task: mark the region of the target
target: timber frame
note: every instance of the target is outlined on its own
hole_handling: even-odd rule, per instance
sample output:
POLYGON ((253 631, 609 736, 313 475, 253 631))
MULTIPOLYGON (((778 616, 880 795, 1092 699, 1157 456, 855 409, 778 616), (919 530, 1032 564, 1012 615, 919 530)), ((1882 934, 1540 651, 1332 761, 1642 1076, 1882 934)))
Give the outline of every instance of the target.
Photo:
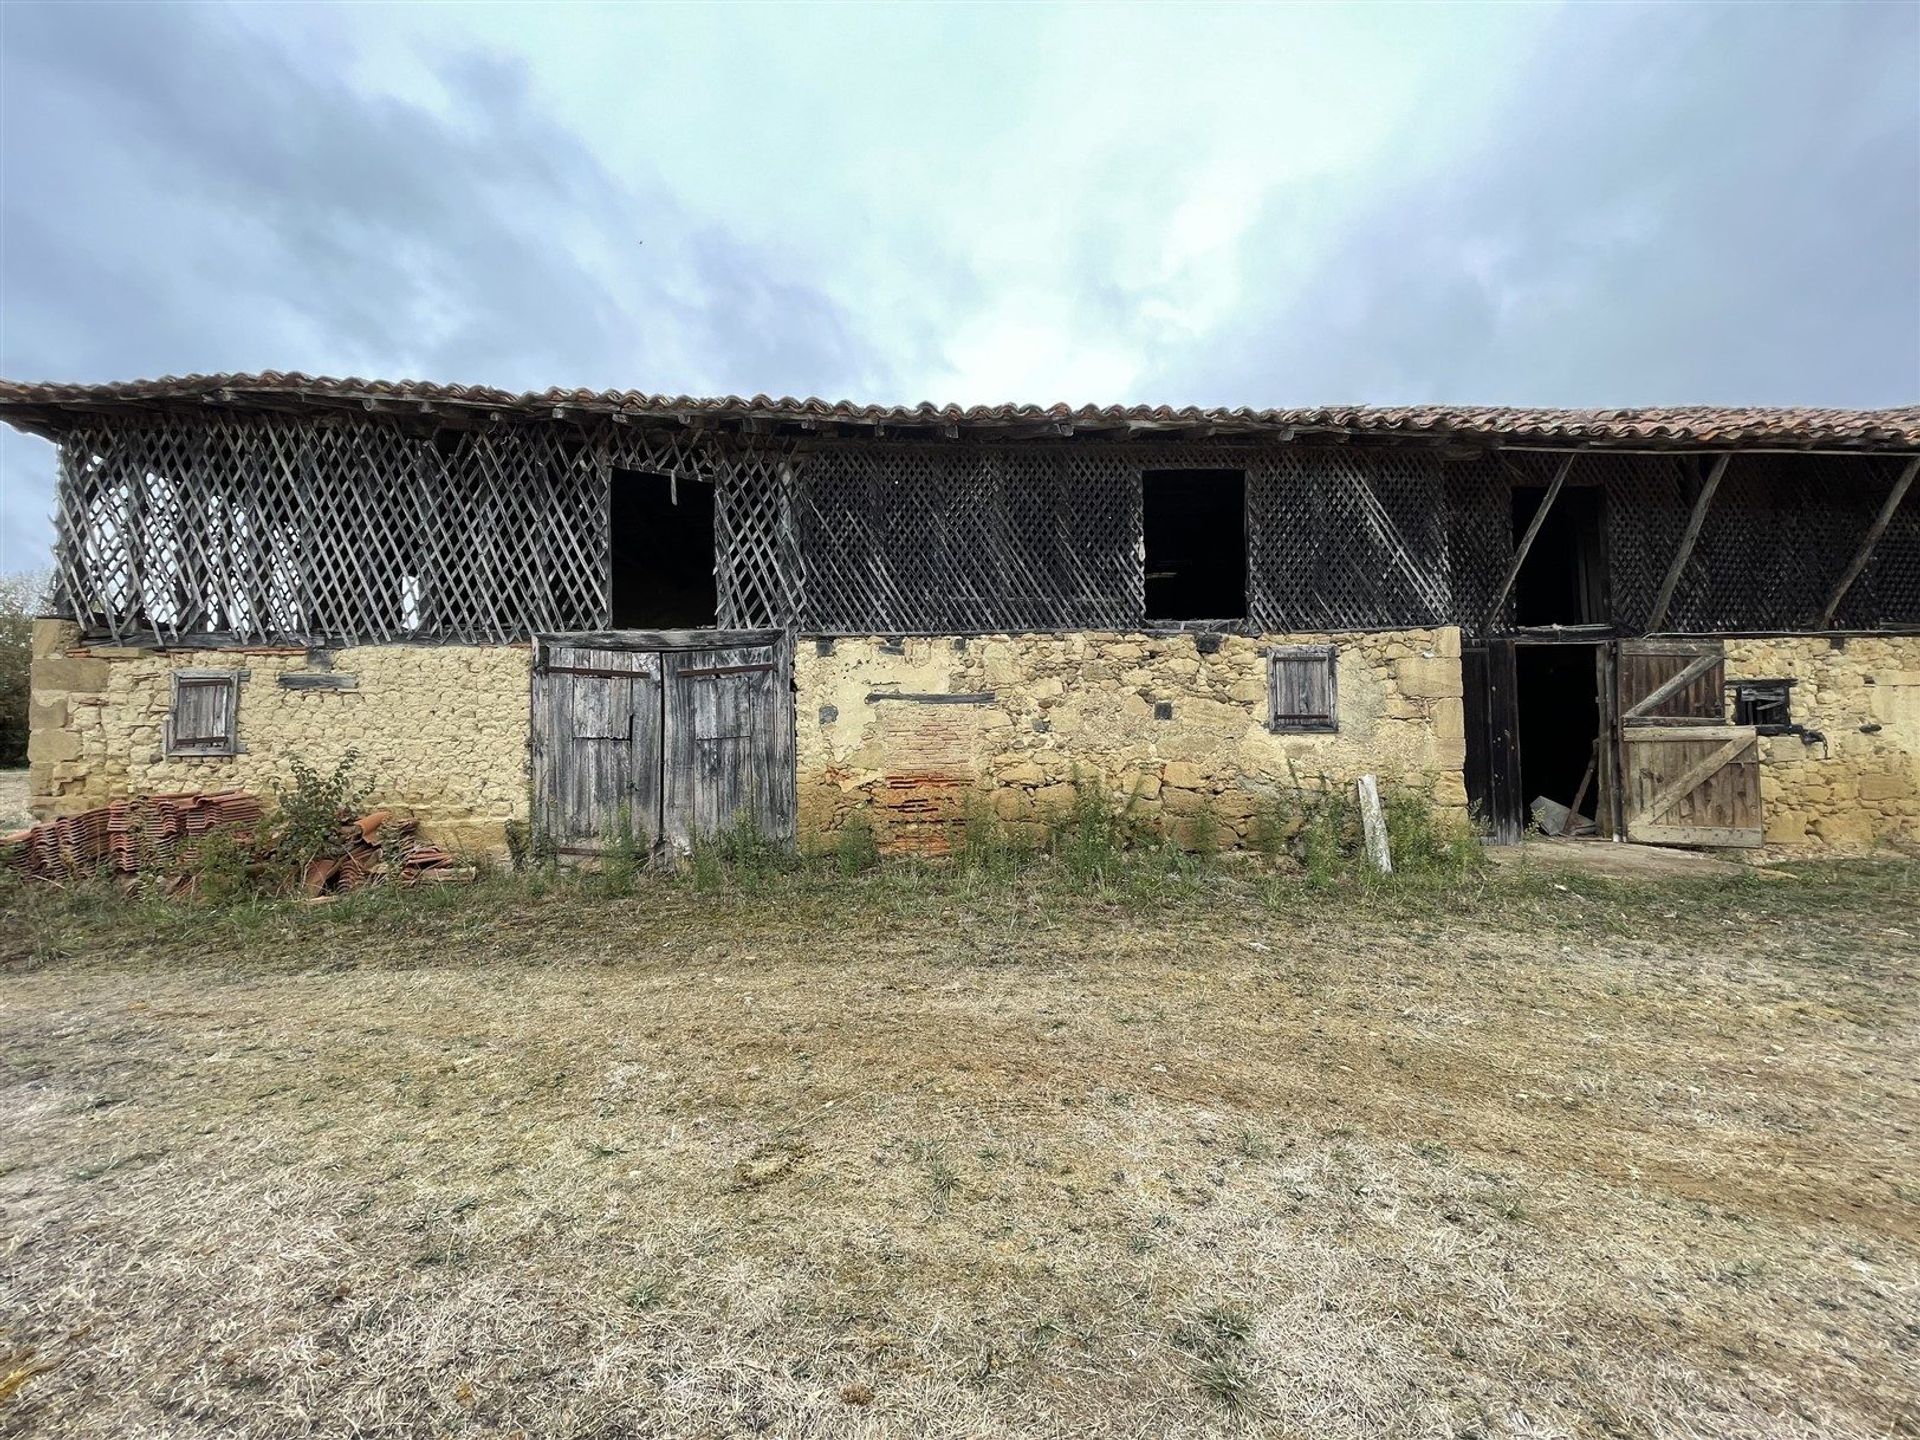
POLYGON ((266 376, 79 387, 0 385, 0 417, 60 443, 54 607, 94 639, 160 646, 498 642, 609 628, 615 571, 608 520, 616 472, 639 471, 711 487, 718 627, 832 636, 1212 628, 1257 633, 1314 633, 1458 625, 1470 635, 1514 634, 1513 585, 1553 504, 1569 485, 1603 488, 1609 579, 1605 620, 1555 632, 1605 636, 1920 630, 1920 507, 1906 500, 1920 461, 1919 412, 1714 412, 1706 425, 1665 412, 1259 412, 874 409, 807 402, 669 400, 618 394, 509 397, 500 392, 266 376), (1191 622, 1146 613, 1140 476, 1147 470, 1239 470, 1245 475, 1245 526, 1248 595, 1244 620, 1191 622), (1520 484, 1547 490, 1525 534, 1514 537, 1510 497, 1520 484))

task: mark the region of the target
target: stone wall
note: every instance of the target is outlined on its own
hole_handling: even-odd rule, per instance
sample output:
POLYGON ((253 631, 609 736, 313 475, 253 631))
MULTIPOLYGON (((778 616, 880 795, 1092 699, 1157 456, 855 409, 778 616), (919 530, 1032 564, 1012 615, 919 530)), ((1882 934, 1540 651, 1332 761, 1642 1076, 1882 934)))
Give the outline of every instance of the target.
POLYGON ((855 809, 865 810, 885 846, 937 850, 968 805, 990 804, 1002 822, 1033 833, 1072 804, 1075 779, 1098 780, 1143 823, 1189 841, 1203 812, 1219 825, 1222 844, 1244 839, 1262 803, 1302 786, 1346 783, 1365 772, 1426 792, 1439 807, 1465 814, 1462 684, 1456 628, 1378 634, 1198 637, 1193 635, 1088 634, 942 639, 801 641, 796 659, 799 810, 802 840, 835 832, 855 809), (1276 734, 1267 729, 1267 648, 1275 644, 1329 643, 1337 646, 1338 732, 1329 734, 1276 734), (894 695, 976 697, 966 704, 883 698, 894 695))
POLYGON ((1826 737, 1810 744, 1796 735, 1764 736, 1759 740, 1766 841, 1770 846, 1841 853, 1862 851, 1887 841, 1920 842, 1920 636, 1795 637, 1727 640, 1725 647, 1727 679, 1794 679, 1790 713, 1795 722, 1826 737))
POLYGON ((353 681, 346 689, 285 688, 280 676, 316 670, 306 651, 255 649, 164 652, 128 647, 82 646, 77 628, 61 620, 35 622, 29 750, 31 805, 38 816, 71 813, 124 794, 238 787, 270 797, 273 779, 286 780, 291 756, 328 771, 350 747, 360 752, 356 767, 373 781, 375 800, 412 809, 435 840, 464 848, 496 849, 504 844, 505 824, 528 817, 529 648, 521 646, 362 646, 329 651, 330 674, 353 681), (231 757, 166 757, 161 731, 170 703, 173 669, 246 670, 239 688, 237 736, 244 753, 231 757))

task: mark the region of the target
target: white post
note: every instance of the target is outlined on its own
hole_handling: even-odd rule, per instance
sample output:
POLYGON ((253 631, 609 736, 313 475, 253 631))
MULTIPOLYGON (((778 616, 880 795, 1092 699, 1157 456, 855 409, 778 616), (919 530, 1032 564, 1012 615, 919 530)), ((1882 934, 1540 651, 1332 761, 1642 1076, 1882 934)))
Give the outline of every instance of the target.
POLYGON ((1357 785, 1365 845, 1369 861, 1378 872, 1385 874, 1393 872, 1389 843, 1376 776, 1369 773, 1358 778, 1357 785))

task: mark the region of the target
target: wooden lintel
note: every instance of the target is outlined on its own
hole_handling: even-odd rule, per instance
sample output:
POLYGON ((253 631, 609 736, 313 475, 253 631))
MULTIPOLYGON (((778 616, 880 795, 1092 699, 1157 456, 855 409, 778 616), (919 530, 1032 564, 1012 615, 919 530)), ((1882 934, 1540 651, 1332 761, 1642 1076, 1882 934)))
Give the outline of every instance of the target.
POLYGON ((1547 516, 1562 490, 1576 457, 1570 454, 1562 461, 1551 482, 1545 496, 1533 515, 1486 616, 1484 629, 1491 630, 1495 627, 1518 575, 1547 516))
POLYGON ((1700 534, 1713 497, 1727 469, 1730 459, 1729 454, 1721 454, 1716 460, 1697 497, 1673 559, 1646 622, 1646 632, 1651 633, 1659 631, 1665 622, 1671 599, 1700 534))
POLYGON ((1840 606, 1853 585, 1869 563, 1878 543, 1920 471, 1920 455, 1910 460, 1894 483, 1876 515, 1854 556, 1829 595, 1815 626, 1819 631, 1831 628, 1840 606))

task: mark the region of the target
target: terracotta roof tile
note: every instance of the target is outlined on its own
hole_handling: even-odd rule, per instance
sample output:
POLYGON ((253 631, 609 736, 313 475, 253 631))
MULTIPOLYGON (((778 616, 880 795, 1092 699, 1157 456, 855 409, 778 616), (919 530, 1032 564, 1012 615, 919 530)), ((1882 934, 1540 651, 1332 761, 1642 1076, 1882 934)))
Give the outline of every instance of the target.
POLYGON ((292 401, 339 409, 403 402, 550 416, 556 409, 667 421, 720 420, 921 427, 950 426, 977 431, 1009 431, 1050 424, 1079 431, 1143 431, 1209 428, 1224 433, 1331 432, 1382 438, 1480 438, 1537 443, 1569 442, 1614 445, 1902 449, 1920 447, 1920 405, 1873 410, 1690 406, 1631 409, 1557 409, 1463 406, 1344 406, 1277 409, 1006 404, 986 406, 884 406, 797 398, 666 396, 631 390, 554 389, 518 394, 491 387, 266 373, 197 375, 90 385, 0 381, 0 417, 58 430, 62 412, 198 401, 243 406, 292 401))

